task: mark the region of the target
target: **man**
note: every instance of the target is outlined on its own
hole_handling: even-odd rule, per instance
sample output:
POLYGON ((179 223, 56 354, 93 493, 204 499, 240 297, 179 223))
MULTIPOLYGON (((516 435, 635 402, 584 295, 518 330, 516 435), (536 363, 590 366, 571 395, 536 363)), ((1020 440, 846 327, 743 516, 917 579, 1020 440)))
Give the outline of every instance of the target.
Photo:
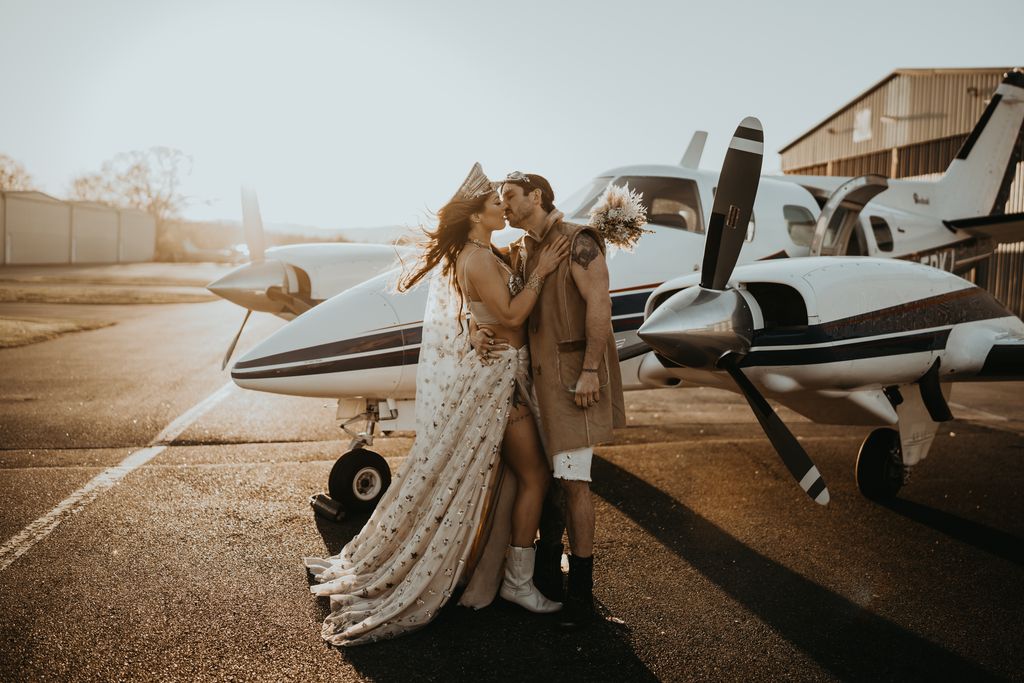
MULTIPOLYGON (((513 269, 525 276, 531 272, 541 247, 561 234, 571 239, 570 256, 546 281, 528 323, 532 373, 539 406, 542 440, 565 499, 566 521, 561 522, 557 504, 546 501, 536 558, 535 583, 550 599, 561 600, 562 531, 567 522, 570 547, 568 589, 559 622, 565 629, 583 625, 595 616, 592 592, 594 509, 590 489, 593 446, 612 440, 612 428, 626 425, 620 371, 612 328, 609 278, 602 237, 592 228, 567 222, 554 205, 554 194, 547 180, 540 175, 515 172, 506 177, 501 189, 509 224, 528 233, 511 245, 509 256, 513 269)), ((473 345, 485 354, 486 336, 475 335, 473 345)))

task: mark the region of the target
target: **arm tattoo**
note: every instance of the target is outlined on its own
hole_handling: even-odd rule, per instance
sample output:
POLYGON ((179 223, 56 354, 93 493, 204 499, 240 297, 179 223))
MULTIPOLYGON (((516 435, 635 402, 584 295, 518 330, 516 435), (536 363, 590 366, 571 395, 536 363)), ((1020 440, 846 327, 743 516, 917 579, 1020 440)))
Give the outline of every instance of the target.
POLYGON ((574 242, 572 250, 572 260, 586 270, 591 262, 600 254, 600 250, 594 238, 586 232, 578 235, 574 242))

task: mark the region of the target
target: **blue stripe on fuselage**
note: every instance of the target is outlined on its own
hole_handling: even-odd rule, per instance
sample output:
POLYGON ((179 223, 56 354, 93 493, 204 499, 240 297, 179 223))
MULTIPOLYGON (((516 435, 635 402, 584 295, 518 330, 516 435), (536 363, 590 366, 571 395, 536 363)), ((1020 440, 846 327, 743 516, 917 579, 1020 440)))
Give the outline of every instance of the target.
MULTIPOLYGON (((237 363, 232 370, 232 377, 237 379, 300 376, 364 369, 401 366, 417 363, 419 354, 418 346, 422 335, 422 325, 385 332, 379 332, 350 339, 322 344, 237 363), (390 353, 353 359, 346 356, 367 351, 380 351, 386 349, 405 350, 402 354, 390 353), (299 362, 308 361, 296 366, 268 370, 265 366, 299 362), (330 361, 323 360, 330 356, 344 356, 330 361)), ((613 321, 614 333, 634 332, 642 324, 644 308, 652 290, 612 295, 612 317, 627 316, 613 321)))

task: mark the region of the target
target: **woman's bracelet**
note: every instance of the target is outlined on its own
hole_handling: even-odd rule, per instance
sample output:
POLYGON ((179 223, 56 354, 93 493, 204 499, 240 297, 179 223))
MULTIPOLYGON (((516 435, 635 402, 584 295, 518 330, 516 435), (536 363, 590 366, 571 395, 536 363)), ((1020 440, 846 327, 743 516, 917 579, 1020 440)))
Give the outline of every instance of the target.
POLYGON ((534 273, 529 278, 525 286, 526 288, 535 290, 534 291, 539 295, 542 289, 544 281, 544 277, 534 273))

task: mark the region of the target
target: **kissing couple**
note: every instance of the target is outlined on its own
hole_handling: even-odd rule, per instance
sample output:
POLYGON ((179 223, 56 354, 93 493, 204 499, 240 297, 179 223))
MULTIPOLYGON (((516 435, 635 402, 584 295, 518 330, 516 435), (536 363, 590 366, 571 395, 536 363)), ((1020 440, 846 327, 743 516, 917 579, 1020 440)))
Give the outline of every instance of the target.
POLYGON ((417 372, 415 442, 364 528, 335 557, 303 559, 315 581, 311 593, 329 598, 331 612, 322 625, 322 637, 333 645, 350 646, 394 637, 426 626, 454 594, 460 605, 480 609, 500 597, 535 613, 556 613, 560 627, 573 630, 596 618, 592 589, 595 518, 590 488, 593 446, 610 441, 613 428, 625 425, 621 378, 611 320, 611 306, 604 238, 594 227, 569 223, 556 208, 550 183, 541 175, 512 172, 500 184, 489 181, 478 162, 450 201, 439 210, 415 269, 404 273, 397 287, 429 286, 417 372), (491 236, 507 223, 526 232, 504 251, 491 244, 491 236), (569 573, 566 590, 561 569, 564 530, 569 531, 569 573))

